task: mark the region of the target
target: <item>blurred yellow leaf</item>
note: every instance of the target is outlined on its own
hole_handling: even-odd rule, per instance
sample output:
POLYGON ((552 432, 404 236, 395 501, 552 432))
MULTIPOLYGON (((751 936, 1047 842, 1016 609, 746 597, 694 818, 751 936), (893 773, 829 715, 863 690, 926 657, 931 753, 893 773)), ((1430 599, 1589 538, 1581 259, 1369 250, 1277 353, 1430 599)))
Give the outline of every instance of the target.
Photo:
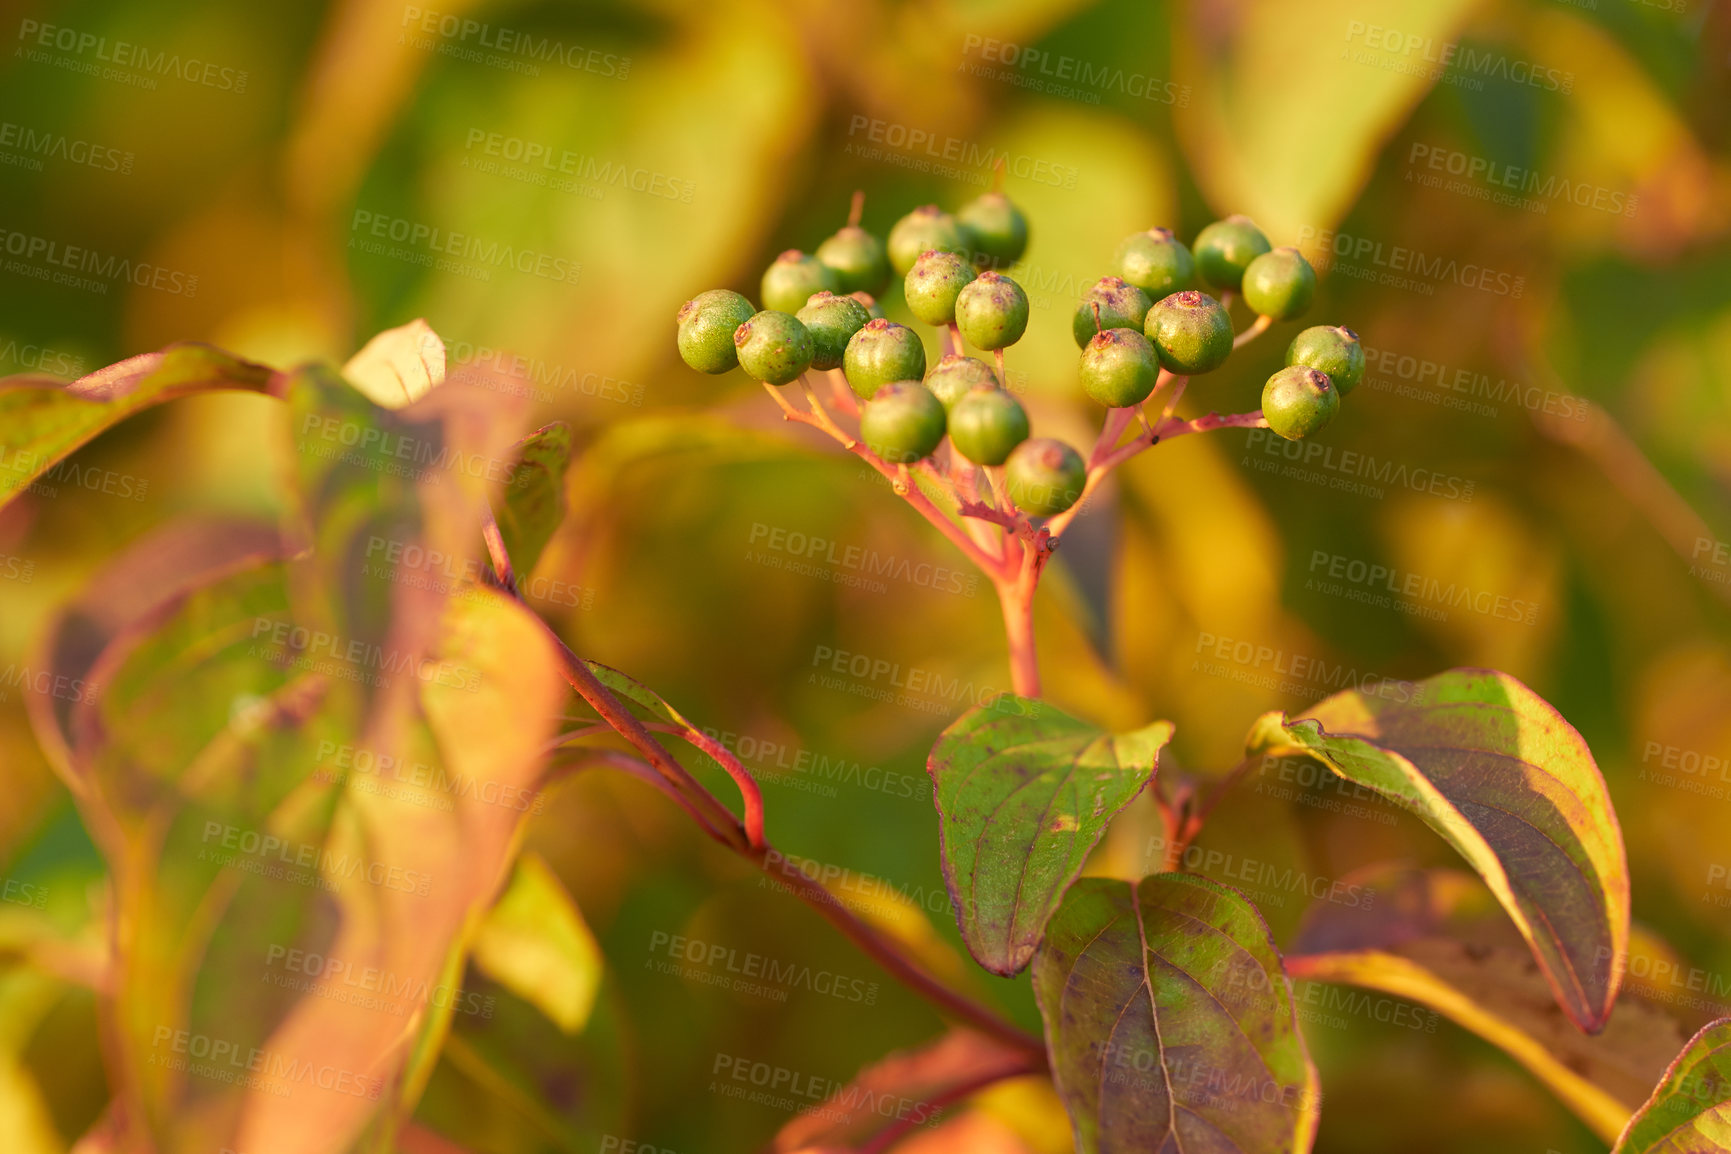
POLYGON ((604 966, 600 949, 577 907, 547 863, 538 855, 527 852, 519 857, 509 886, 482 923, 472 945, 473 961, 483 972, 538 1008, 567 1034, 581 1032, 589 1017, 600 986, 604 966))

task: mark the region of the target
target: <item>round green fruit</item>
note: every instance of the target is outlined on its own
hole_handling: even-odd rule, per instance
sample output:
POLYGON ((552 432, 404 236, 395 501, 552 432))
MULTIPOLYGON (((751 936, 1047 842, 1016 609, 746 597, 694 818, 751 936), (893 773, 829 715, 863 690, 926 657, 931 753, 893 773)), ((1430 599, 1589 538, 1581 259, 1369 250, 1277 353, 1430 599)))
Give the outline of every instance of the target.
POLYGON ((815 253, 816 258, 833 272, 839 286, 835 291, 846 294, 861 291, 877 294, 887 285, 891 272, 884 243, 868 231, 858 226, 850 225, 839 230, 820 244, 815 253))
POLYGON ((1052 438, 1032 438, 1022 442, 1008 457, 1005 467, 1005 479, 1010 497, 1018 508, 1035 516, 1054 516, 1067 510, 1081 498, 1086 482, 1086 467, 1080 455, 1067 444, 1052 438))
POLYGON ((812 367, 823 370, 842 367, 847 346, 851 339, 871 318, 866 308, 850 296, 837 296, 825 290, 813 295, 796 316, 811 334, 813 345, 812 367))
POLYGON ((1027 247, 1028 225, 1022 213, 1007 196, 997 192, 988 192, 963 206, 956 215, 958 222, 969 231, 974 243, 974 261, 984 267, 1006 268, 1018 261, 1027 247))
POLYGON ((811 296, 820 291, 836 291, 839 287, 834 272, 815 257, 796 250, 787 250, 780 254, 763 275, 761 286, 761 298, 765 309, 792 314, 803 308, 811 296))
POLYGON ((957 301, 962 291, 976 277, 973 268, 963 256, 952 252, 933 249, 921 254, 907 274, 905 280, 905 296, 909 309, 917 319, 935 326, 946 326, 955 322, 957 301))
POLYGON ((1012 345, 1022 337, 1029 321, 1029 301, 1021 286, 1008 277, 995 271, 985 271, 964 287, 957 298, 955 312, 957 326, 965 340, 976 348, 991 351, 1012 345))
POLYGON ((1139 404, 1149 396, 1158 381, 1160 365, 1154 347, 1143 334, 1131 329, 1115 328, 1095 334, 1081 355, 1080 378, 1083 389, 1090 398, 1108 407, 1127 407, 1139 404))
POLYGON ((959 354, 946 354, 926 375, 924 383, 948 410, 967 393, 977 386, 997 388, 998 381, 992 368, 981 360, 959 354))
POLYGON ((942 403, 917 379, 885 383, 863 408, 860 420, 861 437, 872 451, 887 462, 904 464, 916 462, 930 455, 942 441, 946 430, 946 415, 942 403))
POLYGON ((1172 293, 1190 288, 1196 275, 1191 251, 1167 228, 1155 228, 1126 237, 1118 247, 1115 257, 1119 277, 1142 290, 1150 300, 1157 300, 1172 293))
POLYGON ((954 216, 942 211, 935 205, 926 205, 915 209, 897 221, 889 233, 887 246, 890 263, 896 274, 905 276, 924 252, 934 250, 966 254, 972 249, 972 235, 954 216))
POLYGON ((1310 264, 1296 247, 1279 247, 1254 258, 1245 269, 1242 281, 1242 291, 1245 303, 1258 314, 1279 321, 1290 320, 1300 316, 1309 309, 1315 294, 1316 276, 1310 264))
POLYGON ((679 352, 683 360, 694 370, 711 374, 725 373, 738 365, 738 353, 733 339, 735 330, 751 318, 754 310, 746 297, 730 290, 718 289, 707 291, 686 302, 677 314, 679 352))
POLYGON ((870 321, 857 331, 847 345, 843 361, 844 372, 853 391, 861 397, 871 399, 880 387, 890 382, 920 379, 925 372, 925 351, 919 335, 909 328, 878 317, 870 321))
POLYGON ((847 294, 853 299, 857 301, 865 308, 872 319, 883 319, 885 314, 878 300, 870 293, 862 291, 858 291, 847 294))
POLYGON ((1225 308, 1215 299, 1195 289, 1169 295, 1151 307, 1146 317, 1145 334, 1154 345, 1161 366, 1176 374, 1193 375, 1212 371, 1225 362, 1233 350, 1234 333, 1231 320, 1225 308))
POLYGON ((1085 294, 1073 317, 1072 334, 1078 347, 1085 347, 1096 332, 1116 328, 1142 329, 1150 306, 1149 297, 1138 287, 1117 276, 1106 276, 1097 281, 1085 294), (1096 321, 1094 305, 1099 305, 1099 317, 1096 321))
POLYGON ((1288 440, 1300 440, 1320 430, 1332 420, 1339 408, 1339 394, 1326 374, 1305 366, 1293 365, 1281 369, 1269 378, 1262 392, 1262 411, 1271 431, 1288 440))
POLYGON ((1268 240, 1248 217, 1236 214, 1212 223, 1199 232, 1193 247, 1195 265, 1205 283, 1217 289, 1236 291, 1240 288, 1245 269, 1254 258, 1271 250, 1268 240))
POLYGON ((812 337, 804 325, 795 317, 781 311, 765 310, 756 314, 735 330, 734 338, 740 366, 753 378, 774 385, 784 385, 796 379, 810 367, 814 350, 812 337))
POLYGON ((1365 352, 1354 330, 1340 326, 1313 326, 1300 332, 1289 345, 1285 358, 1287 366, 1298 365, 1314 369, 1328 376, 1336 392, 1341 396, 1349 394, 1362 380, 1365 369, 1365 352))
POLYGON ((1029 437, 1029 421, 1021 404, 1006 391, 987 385, 978 385, 957 400, 949 410, 948 427, 952 445, 966 459, 978 465, 1001 465, 1013 450, 1029 437))

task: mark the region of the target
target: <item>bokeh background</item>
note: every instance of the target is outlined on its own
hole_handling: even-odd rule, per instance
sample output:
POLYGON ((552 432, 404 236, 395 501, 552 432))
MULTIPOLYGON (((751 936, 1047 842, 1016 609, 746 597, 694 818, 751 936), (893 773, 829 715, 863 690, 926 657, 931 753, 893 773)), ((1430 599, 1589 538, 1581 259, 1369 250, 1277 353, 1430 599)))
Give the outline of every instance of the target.
MULTIPOLYGON (((183 4, 22 1, 0 21, 0 372, 80 373, 177 339, 202 339, 274 364, 344 358, 377 329, 425 316, 460 360, 501 366, 580 436, 570 515, 530 587, 571 645, 656 687, 763 773, 771 834, 788 853, 848 870, 848 892, 956 978, 1035 1025, 1026 979, 995 980, 964 961, 941 880, 924 753, 946 721, 1008 681, 995 603, 940 538, 852 460, 783 426, 755 383, 694 375, 674 355, 674 311, 706 287, 746 291, 782 248, 815 248, 865 190, 864 224, 880 234, 915 204, 959 205, 989 185, 996 159, 1033 232, 1020 269, 1035 315, 1008 364, 1039 431, 1088 446, 1100 417, 1077 391, 1069 312, 1127 232, 1167 224, 1185 238, 1226 212, 1250 213, 1276 244, 1299 244, 1323 275, 1311 321, 1353 326, 1372 351, 1368 375, 1311 457, 1294 463, 1243 431, 1184 439, 1137 459, 1078 527, 1041 593, 1038 622, 1049 697, 1102 724, 1178 723, 1165 773, 1221 774, 1258 712, 1302 707, 1355 677, 1407 679, 1461 664, 1506 668, 1558 705, 1595 749, 1627 840, 1645 955, 1679 962, 1654 996, 1690 1027, 1731 1007, 1731 13, 1724 0, 1197 0, 869 0, 183 4), (83 247, 149 271, 45 284, 38 240, 83 247), (1468 605, 1377 591, 1370 567, 1476 591, 1468 605), (879 577, 835 562, 853 549, 894 563, 879 577), (868 656, 876 676, 835 676, 836 653, 868 656)), ((527 835, 574 895, 607 960, 601 996, 581 1029, 565 1034, 501 991, 492 1018, 463 1015, 420 1116, 476 1151, 753 1151, 789 1118, 788 1102, 741 1101, 718 1070, 749 1058, 821 1087, 939 1030, 934 1014, 638 783, 586 774, 560 790, 527 835), (806 976, 744 994, 714 984, 751 954, 806 976), (675 954, 674 935, 704 943, 701 964, 675 954)), ((279 501, 267 399, 226 395, 175 403, 104 436, 77 458, 107 485, 61 484, 0 513, 0 668, 18 669, 51 612, 112 553, 158 524, 203 511, 271 514, 279 501)), ((1515 1063, 1443 1019, 1333 1007, 1305 1022, 1325 1087, 1321 1151, 1601 1151, 1603 1147, 1515 1063)), ((30 969, 0 945, 0 1149, 63 1151, 107 1101, 89 993, 30 969)), ((1313 774, 1253 776, 1201 842, 1256 876, 1331 878, 1387 858, 1450 864, 1448 850, 1409 821, 1345 810, 1313 774)), ((30 736, 18 687, 0 685, 0 915, 50 917, 69 934, 90 921, 105 869, 30 736)), ((977 1099, 962 1124, 981 1150, 1062 1152, 1069 1138, 1050 1091, 1014 1083, 977 1099)), ((1285 325, 1191 389, 1190 411, 1250 409, 1296 325, 1285 325)), ((1147 799, 1122 817, 1091 869, 1133 874, 1159 868, 1147 799)), ((1247 886, 1285 941, 1309 899, 1300 886, 1247 886)))

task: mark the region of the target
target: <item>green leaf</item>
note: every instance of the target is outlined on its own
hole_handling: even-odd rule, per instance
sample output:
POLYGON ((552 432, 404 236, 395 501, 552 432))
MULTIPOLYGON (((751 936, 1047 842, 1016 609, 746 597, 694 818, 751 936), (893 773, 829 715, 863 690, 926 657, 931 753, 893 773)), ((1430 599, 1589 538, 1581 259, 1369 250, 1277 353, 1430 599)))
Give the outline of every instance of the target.
POLYGON ((1473 874, 1378 865, 1345 878, 1376 899, 1356 907, 1318 901, 1306 911, 1298 939, 1287 952, 1284 965, 1290 977, 1370 988, 1427 1006, 1506 1051, 1536 1076, 1607 1143, 1613 1141, 1683 1040, 1677 1026, 1661 1009, 1625 993, 1601 1034, 1584 1035, 1559 1014, 1550 990, 1531 953, 1488 890, 1473 874))
POLYGON ((1553 708, 1515 678, 1493 671, 1457 668, 1424 681, 1399 701, 1354 689, 1327 698, 1292 722, 1276 711, 1258 720, 1247 743, 1252 754, 1308 753, 1344 778, 1374 790, 1420 817, 1462 855, 1486 881, 1532 948, 1560 1004, 1577 1024, 1591 1033, 1603 1027, 1615 1000, 1628 947, 1630 912, 1629 877, 1621 834, 1604 782, 1584 740, 1553 708))
POLYGON ((102 368, 69 384, 45 376, 23 375, 0 379, 0 506, 4 506, 30 483, 105 430, 143 409, 186 395, 221 389, 266 392, 275 376, 271 368, 239 359, 210 345, 179 343, 102 368))
POLYGON ((1026 966, 1050 917, 1112 819, 1153 777, 1159 752, 1174 731, 1164 720, 1127 734, 1113 735, 1038 701, 1003 694, 963 715, 940 735, 927 758, 940 820, 942 866, 964 941, 979 964, 1000 975, 1013 975, 1026 966))
POLYGON ((943 1110, 969 1091, 1039 1069, 1038 1058, 977 1032, 955 1028, 938 1040, 917 1049, 895 1053, 869 1066, 822 1103, 812 1106, 780 1129, 771 1148, 775 1154, 789 1154, 816 1149, 854 1149, 933 1122, 943 1110))
POLYGON ((1731 1016, 1709 1023, 1692 1038, 1668 1068, 1653 1093, 1629 1123, 1618 1140, 1612 1154, 1718 1154, 1731 1148, 1731 1016))
POLYGON ((565 422, 554 422, 530 434, 516 445, 520 455, 507 480, 496 519, 513 567, 520 580, 532 572, 549 539, 563 521, 566 511, 564 480, 571 453, 572 432, 565 422))
POLYGON ((1046 1030, 1053 1079, 1069 1111, 1080 1154, 1140 1154, 1145 1151, 1242 1151, 1268 1154, 1308 1151, 1315 1136, 1319 1107, 1318 1079, 1297 1026, 1287 980, 1260 913, 1236 891, 1203 877, 1171 873, 1148 876, 1135 885, 1116 879, 1084 877, 1067 894, 1033 960, 1032 980, 1046 1030))
POLYGON ((581 1032, 592 1011, 604 968, 599 946, 568 893, 545 861, 531 852, 518 858, 510 885, 483 922, 473 944, 473 961, 483 972, 537 1008, 568 1035, 581 1032))

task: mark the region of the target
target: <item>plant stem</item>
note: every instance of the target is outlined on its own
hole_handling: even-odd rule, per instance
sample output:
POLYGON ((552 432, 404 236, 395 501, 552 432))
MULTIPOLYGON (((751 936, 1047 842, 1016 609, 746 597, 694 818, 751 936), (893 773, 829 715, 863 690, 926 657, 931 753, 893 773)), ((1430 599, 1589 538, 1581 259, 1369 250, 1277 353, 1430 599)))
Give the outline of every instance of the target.
POLYGON ((1255 339, 1270 328, 1273 322, 1273 318, 1265 315, 1260 315, 1251 327, 1235 336, 1233 346, 1235 350, 1255 339))
POLYGON ((998 594, 1006 634, 1013 691, 1020 697, 1035 698, 1041 697, 1041 682, 1037 656, 1033 609, 1040 567, 1037 555, 1038 546, 1022 541, 1022 563, 1014 579, 997 581, 995 585, 998 594))

